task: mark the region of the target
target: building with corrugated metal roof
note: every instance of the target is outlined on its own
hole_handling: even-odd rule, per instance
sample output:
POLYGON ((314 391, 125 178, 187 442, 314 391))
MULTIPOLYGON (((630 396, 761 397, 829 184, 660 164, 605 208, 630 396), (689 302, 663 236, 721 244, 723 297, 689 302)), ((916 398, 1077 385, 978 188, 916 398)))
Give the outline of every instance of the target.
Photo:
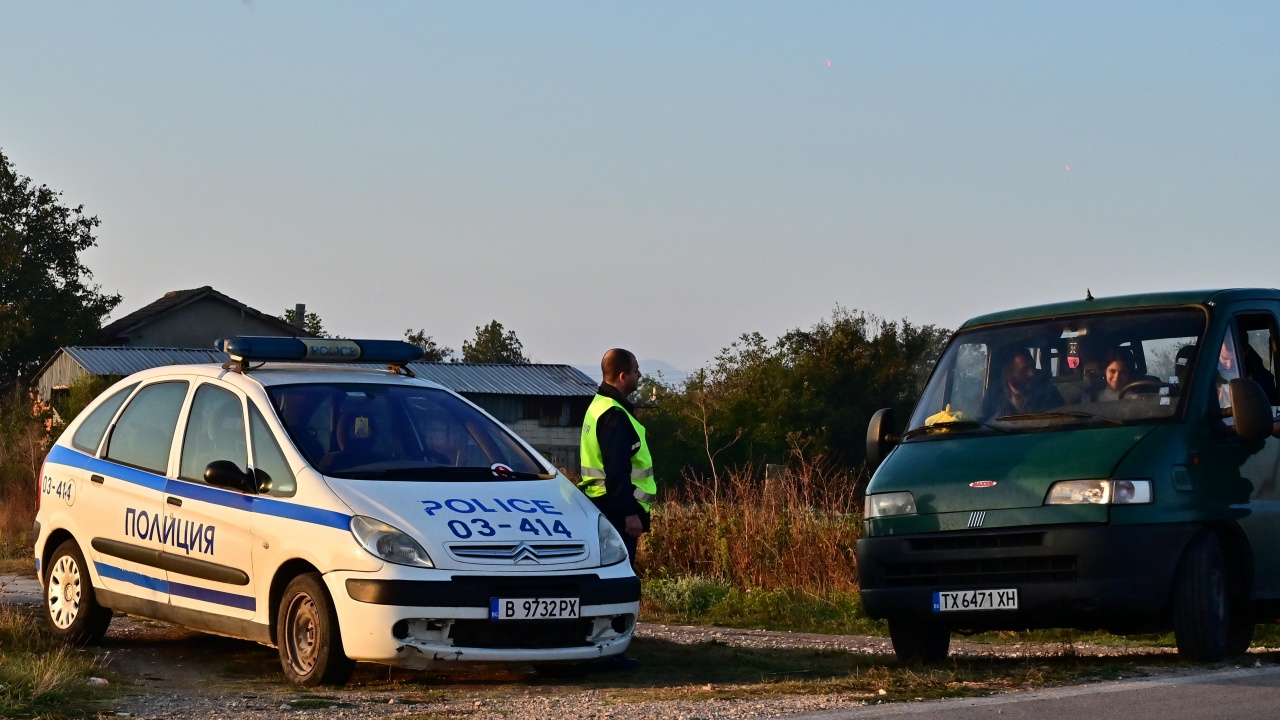
POLYGON ((142 348, 165 348, 210 347, 217 338, 250 335, 309 337, 313 336, 275 316, 261 312, 207 286, 193 289, 171 291, 155 301, 108 324, 101 329, 98 344, 106 346, 126 346, 142 348))
MULTIPOLYGON (((502 364, 429 363, 419 362, 408 365, 415 375, 457 392, 483 408, 514 431, 559 467, 578 472, 581 424, 598 384, 579 370, 569 365, 535 364, 512 365, 502 364)), ((142 370, 161 366, 228 362, 229 356, 211 349, 150 347, 66 347, 59 350, 36 374, 32 384, 46 402, 66 393, 78 378, 89 376, 108 378, 123 377, 142 370)))

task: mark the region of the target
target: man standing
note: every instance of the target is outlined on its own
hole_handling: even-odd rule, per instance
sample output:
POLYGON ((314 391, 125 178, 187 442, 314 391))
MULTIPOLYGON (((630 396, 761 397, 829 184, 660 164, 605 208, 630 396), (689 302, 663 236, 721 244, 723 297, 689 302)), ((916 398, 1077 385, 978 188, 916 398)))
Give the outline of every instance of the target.
POLYGON ((634 568, 638 538, 650 528, 650 505, 656 498, 656 486, 651 455, 645 437, 645 428, 635 419, 635 408, 627 398, 638 386, 641 373, 635 356, 627 350, 614 348, 608 351, 601 361, 603 381, 586 413, 580 447, 581 481, 578 485, 620 533, 634 568))

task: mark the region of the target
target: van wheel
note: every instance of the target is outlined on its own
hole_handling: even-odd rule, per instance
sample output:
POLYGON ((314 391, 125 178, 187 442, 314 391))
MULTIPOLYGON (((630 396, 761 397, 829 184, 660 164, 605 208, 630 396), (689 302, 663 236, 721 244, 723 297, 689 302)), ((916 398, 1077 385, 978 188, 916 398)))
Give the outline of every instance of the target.
POLYGON ((1195 538, 1188 547, 1180 563, 1173 590, 1172 605, 1175 639, 1179 654, 1192 661, 1215 662, 1222 660, 1227 655, 1229 628, 1229 599, 1225 563, 1218 537, 1210 532, 1204 532, 1195 538))
POLYGON ((329 595, 318 573, 306 573, 294 578, 286 587, 278 610, 276 643, 284 673, 290 682, 298 686, 311 687, 323 684, 342 685, 349 679, 355 663, 347 657, 343 648, 337 616, 329 595))
POLYGON ((57 548, 44 572, 44 612, 47 623, 54 637, 68 644, 81 645, 96 643, 104 636, 112 617, 112 611, 98 604, 91 582, 87 564, 76 542, 68 539, 57 548))
POLYGON ((915 620, 897 619, 889 619, 889 630, 893 648, 899 660, 906 663, 930 663, 945 660, 949 652, 950 636, 949 629, 932 624, 915 620))

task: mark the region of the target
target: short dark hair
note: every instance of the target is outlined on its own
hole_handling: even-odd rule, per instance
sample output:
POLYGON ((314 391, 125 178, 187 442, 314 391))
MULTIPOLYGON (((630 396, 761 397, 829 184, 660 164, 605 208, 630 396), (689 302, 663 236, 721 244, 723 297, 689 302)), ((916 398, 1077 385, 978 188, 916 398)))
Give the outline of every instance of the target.
POLYGON ((638 365, 636 358, 631 352, 620 348, 614 348, 607 351, 602 358, 601 365, 603 380, 609 382, 617 378, 619 374, 629 372, 638 365))
POLYGON ((1125 367, 1131 371, 1136 370, 1136 365, 1133 353, 1130 349, 1121 347, 1114 347, 1107 351, 1103 365, 1104 369, 1113 363, 1118 362, 1122 363, 1125 367))

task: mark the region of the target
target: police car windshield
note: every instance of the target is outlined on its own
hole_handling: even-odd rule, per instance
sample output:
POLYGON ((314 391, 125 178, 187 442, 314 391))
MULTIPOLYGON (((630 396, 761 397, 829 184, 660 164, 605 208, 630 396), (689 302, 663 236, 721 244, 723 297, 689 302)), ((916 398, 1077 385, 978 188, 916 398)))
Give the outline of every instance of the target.
POLYGON ((908 438, 931 441, 948 436, 984 435, 995 431, 1019 433, 1093 426, 1149 423, 1177 417, 1186 403, 1206 321, 1206 312, 1197 308, 1175 308, 1159 310, 1133 310, 1058 317, 978 328, 957 334, 941 357, 908 424, 908 438), (930 432, 934 425, 946 432, 930 432))
POLYGON ((314 468, 328 476, 356 479, 425 481, 492 480, 496 475, 513 479, 547 477, 545 468, 502 427, 466 403, 445 391, 416 386, 353 383, 349 384, 304 384, 271 386, 267 389, 276 411, 297 448, 314 468), (473 469, 477 472, 457 472, 459 468, 473 469))

